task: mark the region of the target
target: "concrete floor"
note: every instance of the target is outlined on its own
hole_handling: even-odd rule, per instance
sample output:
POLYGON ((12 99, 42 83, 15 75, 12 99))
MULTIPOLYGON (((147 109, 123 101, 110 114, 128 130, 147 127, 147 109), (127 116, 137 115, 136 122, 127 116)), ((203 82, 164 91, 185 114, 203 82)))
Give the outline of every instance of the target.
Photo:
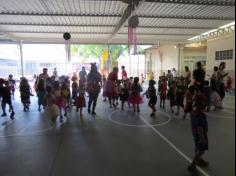
MULTIPOLYGON (((96 119, 89 115, 85 108, 83 119, 79 118, 74 109, 70 112, 70 119, 61 125, 58 120, 56 130, 52 129, 48 120, 43 113, 37 112, 37 102, 34 96, 29 112, 23 112, 19 99, 15 99, 14 103, 16 110, 16 118, 13 122, 8 117, 0 118, 0 176, 158 176, 186 176, 190 175, 186 169, 193 156, 193 141, 190 126, 189 116, 184 122, 182 119, 182 115, 176 116, 170 113, 168 106, 165 110, 161 110, 157 113, 155 121, 149 117, 150 110, 146 105, 142 105, 140 115, 135 114, 127 111, 122 112, 118 109, 110 109, 107 103, 103 103, 101 97, 99 100, 96 119)), ((206 152, 204 158, 210 162, 210 166, 207 168, 200 169, 200 175, 209 176, 235 176, 235 111, 234 107, 235 103, 235 97, 231 96, 227 96, 224 101, 225 109, 220 111, 208 113, 209 131, 209 151, 206 152)))

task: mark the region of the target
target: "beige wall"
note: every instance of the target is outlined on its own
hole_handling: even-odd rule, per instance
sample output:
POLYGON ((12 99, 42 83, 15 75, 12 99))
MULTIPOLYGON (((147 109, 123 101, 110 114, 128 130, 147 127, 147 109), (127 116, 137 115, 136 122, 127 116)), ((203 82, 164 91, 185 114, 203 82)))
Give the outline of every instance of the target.
POLYGON ((215 52, 224 50, 233 49, 233 59, 231 60, 224 60, 222 61, 226 62, 226 70, 229 71, 232 76, 234 76, 235 72, 235 35, 230 35, 232 36, 223 37, 207 41, 207 66, 206 68, 208 73, 211 73, 213 68, 213 66, 219 66, 220 62, 223 62, 219 60, 215 60, 215 52))
MULTIPOLYGON (((234 80, 235 70, 235 35, 230 35, 232 36, 226 36, 219 38, 207 41, 207 46, 202 48, 182 48, 180 54, 181 61, 180 63, 181 73, 185 72, 184 71, 184 59, 186 56, 193 57, 195 56, 200 57, 206 58, 206 70, 207 74, 211 74, 212 72, 213 66, 217 66, 219 65, 221 61, 216 61, 215 58, 215 52, 218 51, 222 50, 233 49, 234 51, 234 55, 233 60, 224 60, 225 63, 226 61, 226 71, 228 71, 233 78, 234 80)), ((147 64, 148 57, 149 58, 151 58, 152 62, 152 70, 155 74, 156 77, 161 75, 161 69, 164 73, 165 72, 169 69, 175 68, 178 69, 178 49, 173 46, 175 45, 165 45, 160 47, 160 51, 162 54, 163 62, 161 65, 160 56, 160 55, 157 48, 151 49, 146 50, 146 57, 145 59, 147 64)))
POLYGON ((168 72, 166 71, 173 68, 177 68, 175 69, 178 70, 178 49, 173 46, 175 45, 166 45, 160 47, 160 52, 159 52, 157 48, 150 49, 146 50, 146 64, 150 57, 151 61, 151 72, 152 70, 155 74, 156 79, 158 77, 163 73, 161 72, 168 72), (162 56, 162 64, 161 62, 160 54, 161 52, 162 56))

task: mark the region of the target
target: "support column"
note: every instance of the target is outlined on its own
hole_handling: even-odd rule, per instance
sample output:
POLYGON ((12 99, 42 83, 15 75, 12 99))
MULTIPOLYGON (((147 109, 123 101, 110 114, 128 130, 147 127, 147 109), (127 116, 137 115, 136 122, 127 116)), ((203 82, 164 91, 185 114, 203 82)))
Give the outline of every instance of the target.
POLYGON ((20 43, 20 52, 21 66, 21 75, 23 78, 24 74, 24 69, 23 56, 23 40, 21 40, 20 43))
POLYGON ((180 76, 180 51, 181 47, 180 49, 180 44, 177 45, 178 49, 178 76, 180 76))

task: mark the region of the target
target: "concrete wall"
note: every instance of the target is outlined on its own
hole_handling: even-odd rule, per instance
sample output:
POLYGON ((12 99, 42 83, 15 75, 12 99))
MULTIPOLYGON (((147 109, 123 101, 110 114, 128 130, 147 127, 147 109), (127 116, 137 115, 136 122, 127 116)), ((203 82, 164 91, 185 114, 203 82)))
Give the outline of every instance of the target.
MULTIPOLYGON (((231 75, 235 80, 235 36, 233 33, 233 35, 221 37, 207 41, 207 46, 198 48, 181 48, 180 53, 180 73, 183 74, 184 72, 184 58, 189 57, 195 58, 197 59, 193 61, 194 65, 197 61, 206 59, 206 64, 205 69, 207 73, 207 74, 211 75, 214 66, 219 66, 219 65, 221 61, 216 61, 215 58, 215 52, 218 51, 233 49, 234 50, 233 59, 231 60, 224 60, 225 63, 226 61, 226 71, 230 73, 230 77, 231 75)), ((160 52, 158 51, 157 47, 155 48, 147 49, 146 51, 146 55, 145 59, 146 67, 148 67, 147 63, 150 59, 151 61, 151 69, 155 74, 156 78, 161 75, 161 71, 166 73, 168 69, 176 68, 177 71, 178 69, 178 49, 173 46, 175 45, 164 45, 160 47, 160 52), (161 64, 161 60, 160 53, 163 53, 162 54, 162 60, 163 62, 161 64)), ((235 84, 236 83, 234 83, 233 88, 235 84)), ((193 71, 192 69, 191 72, 193 71)))
MULTIPOLYGON (((233 80, 235 76, 235 34, 232 35, 223 37, 221 37, 207 41, 207 65, 206 69, 208 74, 211 74, 213 69, 213 66, 219 66, 220 62, 224 61, 226 64, 226 68, 225 70, 231 74, 229 75, 233 77, 233 80), (215 52, 218 51, 227 50, 231 50, 229 49, 233 49, 233 59, 231 60, 215 60, 215 52)), ((235 81, 234 81, 234 85, 235 85, 235 81)))
MULTIPOLYGON (((155 78, 158 78, 162 73, 163 72, 168 72, 166 71, 173 68, 177 68, 175 69, 178 70, 178 49, 173 46, 175 45, 167 45, 159 47, 161 48, 160 49, 159 51, 158 48, 155 48, 146 50, 146 59, 145 57, 146 63, 146 67, 148 67, 148 61, 150 65, 151 72, 153 71, 155 75, 155 78), (162 55, 162 59, 161 58, 162 55), (160 61, 162 60, 162 62, 160 61)), ((146 69, 146 74, 148 71, 148 69, 146 69)))

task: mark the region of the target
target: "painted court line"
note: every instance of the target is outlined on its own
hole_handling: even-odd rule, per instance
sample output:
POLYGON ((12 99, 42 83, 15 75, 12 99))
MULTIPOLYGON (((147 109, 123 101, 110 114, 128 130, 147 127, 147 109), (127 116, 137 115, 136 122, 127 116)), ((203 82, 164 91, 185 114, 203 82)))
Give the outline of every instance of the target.
MULTIPOLYGON (((108 115, 108 120, 109 120, 113 123, 119 125, 129 127, 133 127, 146 128, 150 126, 144 125, 136 125, 128 124, 116 121, 112 119, 112 115, 117 112, 118 112, 120 111, 116 110, 112 112, 108 115)), ((171 116, 168 114, 164 112, 160 111, 156 111, 157 114, 158 112, 165 115, 168 119, 166 121, 159 123, 151 125, 153 126, 162 126, 168 124, 171 120, 171 116)))
MULTIPOLYGON (((179 149, 163 135, 155 128, 146 120, 142 117, 140 117, 150 128, 154 130, 154 132, 155 132, 168 144, 178 153, 185 159, 190 163, 193 161, 187 156, 179 149)), ((199 167, 197 167, 198 171, 205 176, 210 176, 209 174, 204 171, 204 170, 199 167)))

